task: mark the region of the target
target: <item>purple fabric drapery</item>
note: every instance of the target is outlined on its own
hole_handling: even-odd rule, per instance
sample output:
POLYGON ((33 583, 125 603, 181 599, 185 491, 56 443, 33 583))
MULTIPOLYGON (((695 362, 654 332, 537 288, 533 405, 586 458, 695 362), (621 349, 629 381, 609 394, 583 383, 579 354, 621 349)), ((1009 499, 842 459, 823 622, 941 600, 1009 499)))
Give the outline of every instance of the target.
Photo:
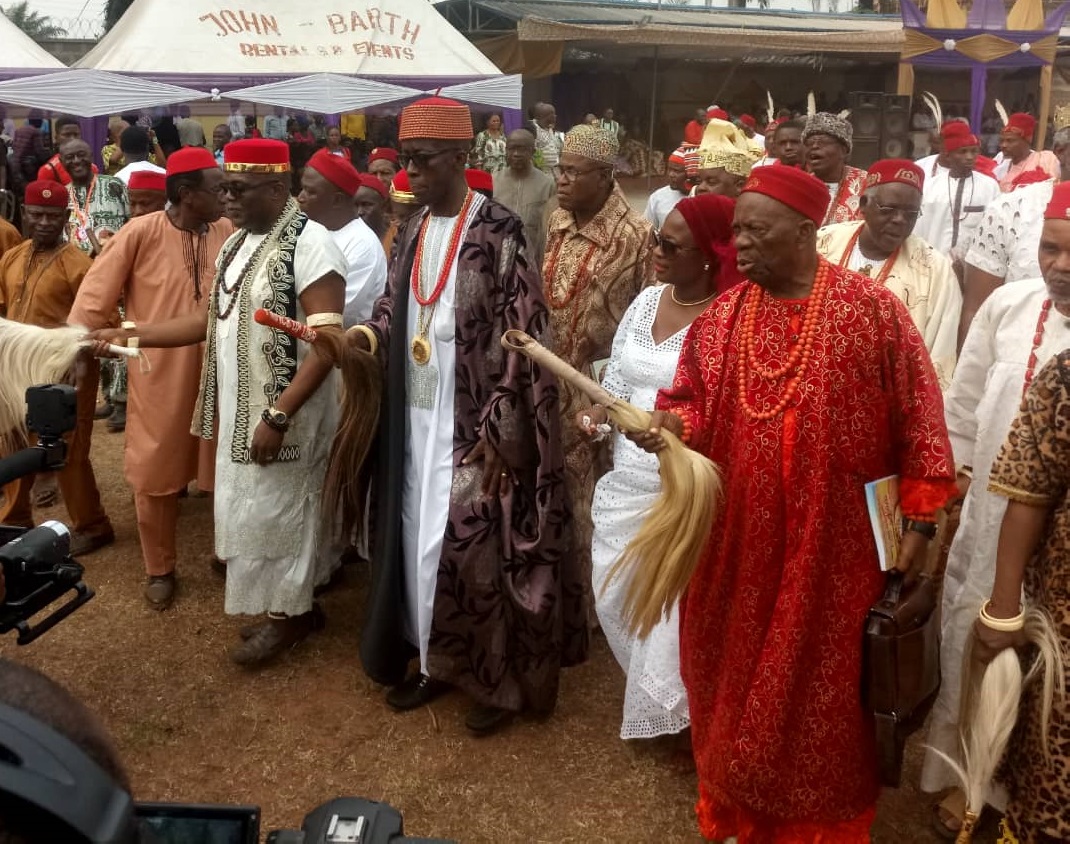
POLYGON ((986 102, 987 76, 987 70, 984 64, 978 63, 971 67, 971 99, 970 120, 972 131, 977 134, 981 133, 984 107, 986 102))

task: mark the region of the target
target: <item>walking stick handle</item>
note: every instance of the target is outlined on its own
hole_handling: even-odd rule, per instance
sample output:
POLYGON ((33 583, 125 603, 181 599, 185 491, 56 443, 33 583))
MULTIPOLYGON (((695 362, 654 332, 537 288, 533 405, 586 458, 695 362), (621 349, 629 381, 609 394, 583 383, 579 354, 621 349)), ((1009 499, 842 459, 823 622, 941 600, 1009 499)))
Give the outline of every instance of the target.
POLYGON ((254 320, 258 323, 282 331, 295 338, 310 343, 314 343, 318 335, 316 330, 298 321, 274 313, 263 308, 258 308, 254 314, 254 320))

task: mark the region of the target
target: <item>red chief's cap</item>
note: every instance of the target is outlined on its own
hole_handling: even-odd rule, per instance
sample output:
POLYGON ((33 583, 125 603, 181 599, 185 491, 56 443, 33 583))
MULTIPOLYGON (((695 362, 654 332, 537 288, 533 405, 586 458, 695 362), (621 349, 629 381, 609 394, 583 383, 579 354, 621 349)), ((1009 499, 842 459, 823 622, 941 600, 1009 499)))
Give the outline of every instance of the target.
POLYGON ((360 187, 365 187, 374 190, 382 196, 384 200, 389 199, 389 193, 383 181, 377 177, 367 174, 362 173, 357 175, 359 175, 360 183, 360 187))
POLYGON ((372 150, 368 157, 368 165, 379 160, 386 160, 396 166, 399 164, 397 151, 388 147, 377 147, 372 150))
POLYGON ((1044 219, 1049 220, 1070 220, 1070 182, 1062 182, 1054 187, 1051 199, 1044 212, 1044 219))
POLYGON ((470 168, 465 171, 466 181, 469 188, 473 190, 479 190, 493 192, 493 175, 485 170, 470 168))
POLYGON ((184 147, 169 155, 166 162, 166 175, 171 176, 204 170, 217 169, 219 165, 212 152, 202 147, 184 147))
POLYGON ((341 156, 332 155, 325 149, 321 149, 310 158, 307 166, 313 169, 341 191, 350 196, 355 195, 360 186, 360 175, 350 162, 341 156))
POLYGON ((1036 126, 1037 120, 1030 115, 1025 113, 1015 113, 1010 115, 1003 129, 1003 133, 1010 133, 1019 135, 1028 141, 1032 141, 1036 126))
POLYGON ((290 171, 290 148, 284 141, 260 138, 249 138, 232 142, 224 147, 224 172, 270 173, 281 173, 290 171))
POLYGON ((67 189, 58 182, 50 180, 36 180, 28 184, 25 189, 24 202, 26 206, 65 208, 70 204, 67 189))
POLYGON ((866 188, 895 183, 904 184, 914 188, 920 192, 923 188, 924 176, 923 170, 911 161, 906 159, 884 159, 873 164, 867 172, 866 181, 866 188))
POLYGON ((820 226, 830 202, 830 195, 825 183, 814 176, 794 167, 781 167, 763 167, 755 169, 745 183, 741 193, 758 193, 768 196, 794 210, 820 226))
POLYGON ((155 191, 162 193, 166 192, 166 174, 153 171, 143 170, 133 172, 130 176, 128 183, 128 190, 132 191, 141 190, 155 191))

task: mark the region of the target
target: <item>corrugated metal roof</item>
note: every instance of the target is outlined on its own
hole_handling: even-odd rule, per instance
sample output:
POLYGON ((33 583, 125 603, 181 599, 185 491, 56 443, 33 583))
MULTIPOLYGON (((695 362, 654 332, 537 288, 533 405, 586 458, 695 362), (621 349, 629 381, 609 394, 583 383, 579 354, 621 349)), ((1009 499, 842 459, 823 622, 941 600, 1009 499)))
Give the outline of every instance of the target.
POLYGON ((838 15, 779 11, 694 7, 657 8, 655 3, 638 3, 563 2, 552 0, 474 0, 474 4, 485 10, 517 21, 530 17, 571 24, 678 26, 808 31, 884 31, 900 29, 903 23, 898 15, 838 15))

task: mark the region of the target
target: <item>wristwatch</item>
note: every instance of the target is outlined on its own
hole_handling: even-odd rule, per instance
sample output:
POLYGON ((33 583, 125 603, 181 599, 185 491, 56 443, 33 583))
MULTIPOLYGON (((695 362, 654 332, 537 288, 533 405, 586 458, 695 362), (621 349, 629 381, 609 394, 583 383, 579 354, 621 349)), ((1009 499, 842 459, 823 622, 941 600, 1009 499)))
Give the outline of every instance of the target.
POLYGON ((272 406, 265 408, 262 414, 263 421, 272 428, 280 432, 287 432, 289 425, 289 418, 286 413, 272 406))
POLYGON ((937 529, 937 524, 934 522, 928 522, 904 518, 903 521, 903 532, 913 531, 924 535, 927 539, 931 540, 936 537, 937 529))

